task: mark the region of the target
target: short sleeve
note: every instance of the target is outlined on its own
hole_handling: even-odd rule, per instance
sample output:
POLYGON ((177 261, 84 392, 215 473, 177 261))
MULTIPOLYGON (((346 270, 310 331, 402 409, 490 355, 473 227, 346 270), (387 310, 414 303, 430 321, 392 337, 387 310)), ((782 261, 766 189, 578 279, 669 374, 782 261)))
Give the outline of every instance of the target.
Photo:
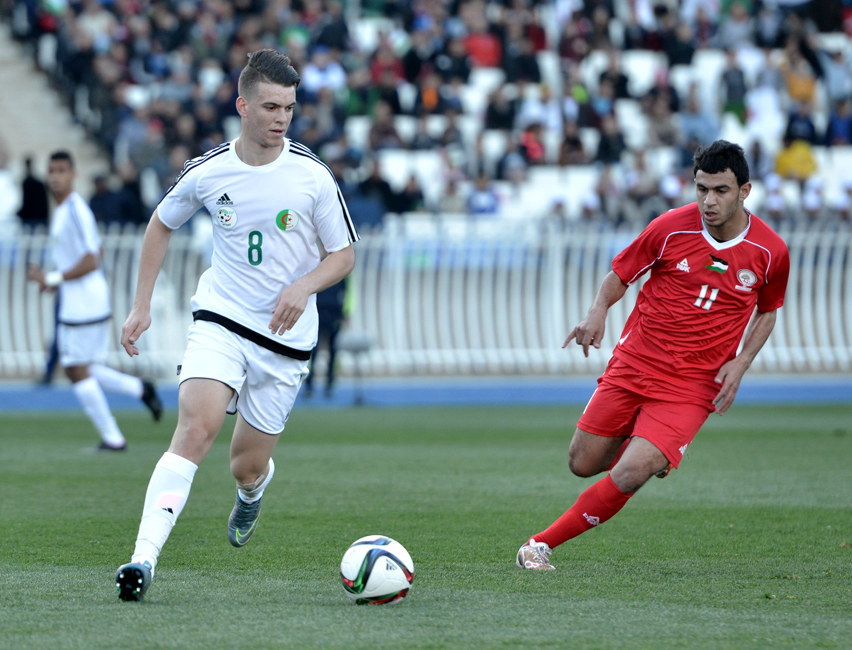
POLYGON ((343 197, 332 174, 322 172, 317 175, 318 181, 318 195, 314 215, 314 220, 320 240, 326 252, 335 252, 343 249, 360 239, 350 216, 343 197))
POLYGON ((173 230, 178 228, 191 218, 195 213, 203 207, 203 203, 198 196, 197 188, 198 180, 201 174, 199 166, 193 166, 194 159, 185 163, 183 170, 161 201, 157 208, 158 217, 163 224, 173 230))
POLYGON ((758 291, 757 309, 761 312, 775 311, 783 305, 789 276, 790 262, 789 252, 786 246, 782 242, 773 255, 767 274, 765 282, 758 291))
POLYGON ((617 274, 624 284, 630 285, 637 281, 647 270, 651 268, 660 254, 664 237, 659 224, 662 220, 658 219, 651 222, 636 239, 615 257, 612 264, 613 271, 617 274))
POLYGON ((81 250, 100 256, 101 241, 98 233, 96 220, 91 210, 84 200, 81 198, 74 203, 75 220, 77 221, 81 250))

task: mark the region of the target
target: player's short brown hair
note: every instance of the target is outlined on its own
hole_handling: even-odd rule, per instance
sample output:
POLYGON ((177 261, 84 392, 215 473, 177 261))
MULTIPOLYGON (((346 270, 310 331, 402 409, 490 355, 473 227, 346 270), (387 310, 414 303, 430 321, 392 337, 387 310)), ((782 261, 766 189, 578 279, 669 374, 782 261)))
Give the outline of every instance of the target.
POLYGON ((241 72, 238 83, 238 91, 240 96, 246 99, 251 99, 257 93, 257 85, 262 82, 298 88, 301 80, 299 75, 291 64, 289 57, 273 49, 267 48, 249 54, 249 63, 241 72))
POLYGON ((744 150, 739 145, 723 140, 717 140, 708 147, 698 147, 694 155, 694 166, 693 171, 694 175, 700 170, 710 174, 721 173, 728 169, 733 172, 740 187, 750 181, 749 169, 744 150))

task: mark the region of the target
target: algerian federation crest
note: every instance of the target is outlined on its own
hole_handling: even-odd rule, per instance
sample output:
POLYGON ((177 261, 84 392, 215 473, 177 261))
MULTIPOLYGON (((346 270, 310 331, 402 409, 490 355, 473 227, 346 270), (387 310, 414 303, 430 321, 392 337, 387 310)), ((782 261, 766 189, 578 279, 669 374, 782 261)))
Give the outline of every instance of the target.
POLYGON ((720 258, 711 255, 708 264, 704 268, 723 274, 728 270, 728 262, 720 258))
POLYGON ((215 212, 215 217, 221 227, 229 229, 234 227, 237 222, 237 215, 234 209, 226 207, 221 207, 215 212))
POLYGON ((299 221, 299 216, 296 211, 289 209, 285 209, 278 213, 276 217, 276 226, 281 230, 286 232, 294 229, 297 225, 299 221))

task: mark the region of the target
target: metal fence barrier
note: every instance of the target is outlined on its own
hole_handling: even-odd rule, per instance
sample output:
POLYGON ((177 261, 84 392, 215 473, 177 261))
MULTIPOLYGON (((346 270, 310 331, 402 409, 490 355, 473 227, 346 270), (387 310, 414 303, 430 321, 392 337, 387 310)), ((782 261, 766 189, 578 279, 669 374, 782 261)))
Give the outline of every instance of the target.
MULTIPOLYGON (((575 229, 562 233, 507 223, 473 223, 434 217, 434 223, 393 222, 380 233, 366 235, 356 246, 358 262, 349 283, 355 306, 344 329, 360 345, 340 351, 340 374, 353 374, 357 353, 359 371, 366 376, 550 375, 601 372, 639 290, 635 286, 611 309, 602 350, 586 359, 578 346, 560 347, 569 330, 583 318, 614 256, 636 236, 636 231, 575 229)), ((852 360, 852 233, 848 230, 781 230, 791 252, 791 275, 786 301, 773 334, 753 367, 759 372, 848 373, 852 360)), ((153 323, 139 343, 141 355, 131 360, 118 346, 121 325, 131 306, 143 231, 123 230, 103 234, 104 265, 111 288, 113 305, 111 365, 127 371, 161 378, 173 377, 183 354, 187 327, 190 323, 189 300, 211 256, 209 236, 175 233, 151 302, 153 323)), ((28 263, 45 263, 49 241, 42 232, 0 239, 0 379, 30 379, 40 376, 53 333, 53 299, 25 280, 28 263)))

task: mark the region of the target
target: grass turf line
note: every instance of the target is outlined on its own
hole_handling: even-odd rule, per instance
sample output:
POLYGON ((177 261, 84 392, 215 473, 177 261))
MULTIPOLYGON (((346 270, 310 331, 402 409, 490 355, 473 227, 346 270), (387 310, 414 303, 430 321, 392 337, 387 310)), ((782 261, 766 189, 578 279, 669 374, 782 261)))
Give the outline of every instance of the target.
POLYGON ((681 469, 662 481, 653 479, 614 520, 555 550, 553 574, 524 573, 513 566, 514 554, 524 537, 545 527, 592 481, 570 476, 564 460, 577 409, 529 408, 370 409, 295 412, 275 454, 278 472, 266 496, 258 531, 246 549, 233 549, 227 542, 226 523, 235 490, 227 468, 230 419, 196 477, 190 500, 163 553, 155 582, 143 604, 118 603, 112 583, 113 572, 131 553, 147 482, 171 435, 174 419, 153 426, 146 417, 118 416, 131 448, 124 454, 90 453, 96 438, 87 421, 77 414, 4 416, 0 422, 0 648, 197 647, 658 647, 662 642, 682 647, 845 647, 852 636, 852 495, 850 406, 738 407, 723 418, 713 417, 691 447, 681 469), (336 571, 341 555, 352 540, 376 532, 402 541, 414 557, 417 573, 411 596, 395 607, 355 607, 344 594, 336 571))

